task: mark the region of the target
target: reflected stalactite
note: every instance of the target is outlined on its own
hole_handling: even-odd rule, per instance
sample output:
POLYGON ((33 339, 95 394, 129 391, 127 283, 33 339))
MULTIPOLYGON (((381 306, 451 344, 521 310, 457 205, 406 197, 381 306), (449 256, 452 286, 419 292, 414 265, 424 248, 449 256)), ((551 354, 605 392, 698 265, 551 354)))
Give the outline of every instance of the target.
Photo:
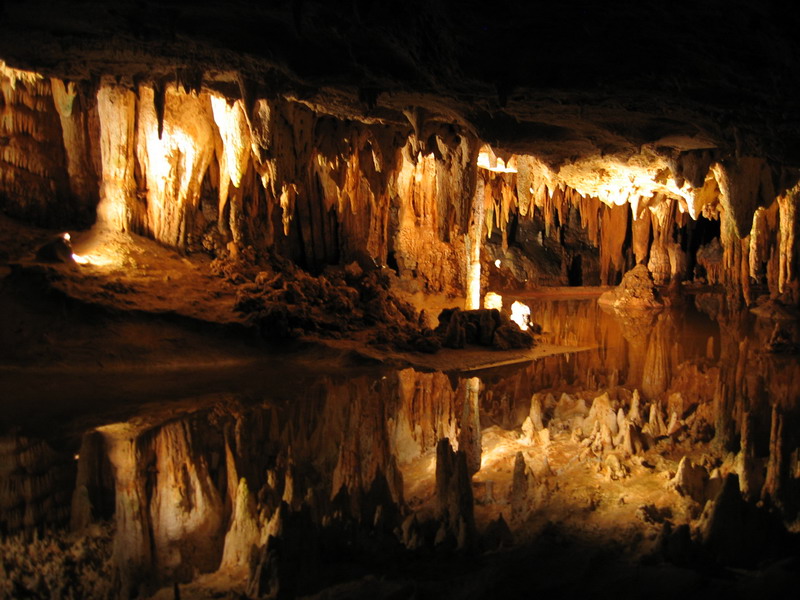
POLYGON ((458 439, 458 448, 465 453, 468 472, 473 474, 480 470, 481 460, 480 392, 481 388, 480 378, 472 377, 466 380, 462 414, 460 421, 460 431, 458 439))
POLYGON ((136 430, 124 424, 116 426, 106 426, 101 430, 108 453, 108 458, 114 471, 116 504, 114 513, 115 531, 112 559, 115 566, 114 585, 121 597, 129 598, 145 594, 154 587, 152 537, 148 513, 148 474, 149 456, 143 440, 139 439, 136 430))
MULTIPOLYGON (((263 590, 281 584, 310 592, 317 588, 322 552, 374 553, 376 549, 457 551, 512 543, 540 515, 558 519, 582 505, 579 491, 652 477, 675 511, 673 516, 700 532, 710 528, 696 504, 680 505, 714 500, 728 473, 738 475, 741 500, 749 506, 762 499, 789 521, 795 517, 790 501, 797 478, 796 398, 790 389, 798 365, 758 351, 770 329, 752 327, 748 316, 703 296, 697 302, 720 321, 718 325, 687 309, 679 319, 670 309, 633 316, 601 309, 594 300, 526 299, 551 339, 581 344, 588 349, 467 377, 405 370, 381 375, 311 379, 283 398, 226 398, 182 415, 167 407, 135 422, 107 425, 84 437, 73 501, 78 527, 103 518, 102 503, 114 499, 116 587, 128 595, 145 595, 173 581, 191 581, 201 572, 225 574, 263 590), (709 334, 721 353, 707 353, 709 334), (588 485, 590 475, 604 483, 588 485), (676 476, 664 483, 669 468, 676 476)), ((587 497, 590 513, 607 510, 587 497)))

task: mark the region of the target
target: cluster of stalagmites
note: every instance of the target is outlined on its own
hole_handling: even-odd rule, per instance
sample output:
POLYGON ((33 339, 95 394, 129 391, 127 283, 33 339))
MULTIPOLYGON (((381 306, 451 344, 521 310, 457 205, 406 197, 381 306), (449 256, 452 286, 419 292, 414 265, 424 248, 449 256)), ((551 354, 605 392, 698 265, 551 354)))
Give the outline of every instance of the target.
POLYGON ((235 306, 236 310, 246 315, 266 340, 286 340, 310 333, 333 337, 379 325, 398 333, 398 343, 413 332, 419 332, 419 315, 415 309, 392 294, 389 289, 393 272, 375 267, 366 271, 356 261, 344 268, 329 267, 324 274, 313 276, 285 261, 278 259, 276 267, 262 270, 252 266, 233 270, 230 262, 217 260, 211 268, 233 283, 239 284, 235 306))
POLYGON ((112 527, 105 524, 96 524, 78 533, 70 534, 52 531, 30 537, 21 535, 0 537, 0 598, 44 598, 75 599, 82 598, 111 599, 116 597, 112 576, 111 551, 112 527))
MULTIPOLYGON (((785 523, 792 524, 799 511, 786 487, 796 488, 798 463, 795 457, 782 454, 783 438, 780 413, 774 409, 768 457, 755 457, 751 415, 744 414, 739 453, 714 452, 719 443, 712 425, 714 416, 709 403, 685 403, 680 393, 674 393, 668 398, 666 416, 659 401, 650 402, 648 409, 637 391, 615 388, 595 397, 588 406, 583 395, 562 394, 558 401, 552 395, 534 394, 529 413, 522 426, 522 442, 547 447, 553 436, 569 434, 571 441, 579 445, 578 460, 596 464, 597 471, 612 481, 628 478, 634 465, 656 471, 664 468, 664 458, 683 454, 676 471, 665 470, 668 486, 689 501, 693 521, 673 527, 672 511, 647 504, 640 507, 636 514, 647 523, 662 527, 656 547, 668 561, 683 565, 720 564, 752 568, 766 558, 784 553, 791 542, 785 523), (698 448, 706 448, 706 453, 697 453, 698 448), (699 457, 693 461, 688 454, 699 457)), ((515 466, 513 491, 511 502, 524 507, 525 490, 530 486, 531 475, 523 463, 515 466)))
POLYGON ((287 340, 310 334, 336 338, 369 328, 372 332, 370 342, 376 345, 399 350, 434 353, 442 348, 461 349, 468 345, 478 345, 503 350, 532 347, 534 339, 529 331, 523 331, 505 315, 494 309, 463 311, 457 308, 443 310, 439 317, 439 325, 433 330, 426 326, 425 316, 391 292, 397 277, 393 270, 379 267, 367 256, 344 267, 328 266, 320 276, 314 276, 294 266, 291 262, 277 258, 255 267, 252 255, 248 260, 215 260, 211 270, 238 286, 235 309, 246 316, 265 340, 287 340))

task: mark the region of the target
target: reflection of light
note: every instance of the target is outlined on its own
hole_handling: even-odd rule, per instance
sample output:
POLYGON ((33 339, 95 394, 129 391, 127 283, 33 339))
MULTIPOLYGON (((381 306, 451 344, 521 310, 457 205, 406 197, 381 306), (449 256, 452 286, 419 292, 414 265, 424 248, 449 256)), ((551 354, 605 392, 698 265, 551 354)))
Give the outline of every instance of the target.
POLYGON ((516 300, 511 307, 511 320, 515 322, 519 327, 523 331, 527 330, 531 312, 530 307, 516 300))
POLYGON ((494 263, 497 268, 500 268, 501 264, 501 260, 500 259, 496 259, 494 263))
POLYGON ((502 296, 496 293, 492 292, 488 292, 484 298, 484 309, 494 309, 501 310, 503 305, 503 300, 502 296))

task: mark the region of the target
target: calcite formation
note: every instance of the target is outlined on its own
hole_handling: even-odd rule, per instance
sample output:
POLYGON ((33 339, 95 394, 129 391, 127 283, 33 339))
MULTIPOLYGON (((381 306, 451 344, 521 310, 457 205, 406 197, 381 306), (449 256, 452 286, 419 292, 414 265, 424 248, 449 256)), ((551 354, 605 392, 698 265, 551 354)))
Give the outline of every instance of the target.
POLYGON ((581 2, 471 7, 441 0, 334 4, 315 0, 269 3, 32 1, 0 4, 0 331, 4 411, 0 431, 0 597, 315 597, 640 596, 649 590, 672 596, 754 597, 797 585, 788 558, 797 555, 800 478, 797 394, 800 284, 797 205, 800 198, 800 105, 792 83, 800 78, 796 15, 782 3, 714 0, 689 7, 627 1, 602 6, 581 2))
POLYGON ((546 261, 555 260, 556 283, 615 284, 634 264, 645 263, 658 285, 693 277, 694 253, 711 282, 720 282, 749 305, 754 302, 753 287, 766 286, 773 298, 795 288, 794 243, 796 189, 794 172, 753 156, 728 156, 716 149, 671 152, 649 146, 637 154, 584 157, 555 164, 533 154, 503 153, 481 143, 474 133, 424 111, 404 124, 389 120, 344 120, 292 99, 225 96, 211 87, 193 88, 159 80, 134 85, 105 78, 93 87, 4 67, 4 196, 7 209, 41 222, 60 214, 63 222, 88 222, 96 212, 99 227, 140 233, 184 252, 207 252, 217 257, 237 257, 251 247, 255 257, 275 252, 314 272, 362 255, 394 269, 412 290, 466 295, 475 309, 492 275, 492 257, 505 257, 496 273, 520 288, 552 279, 546 261), (710 221, 719 221, 720 234, 705 241, 721 244, 723 255, 719 269, 699 249, 697 230, 710 221))

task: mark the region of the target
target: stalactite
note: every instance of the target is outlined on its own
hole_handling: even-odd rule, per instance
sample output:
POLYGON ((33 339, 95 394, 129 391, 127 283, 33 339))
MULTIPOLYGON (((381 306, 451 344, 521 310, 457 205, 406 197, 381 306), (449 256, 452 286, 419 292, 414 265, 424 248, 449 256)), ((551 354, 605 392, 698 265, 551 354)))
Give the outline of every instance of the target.
POLYGON ((672 274, 672 269, 669 256, 669 248, 672 243, 672 233, 674 225, 674 202, 671 199, 657 203, 651 210, 650 208, 653 232, 653 237, 648 264, 648 268, 651 273, 656 284, 663 285, 668 282, 672 274))
POLYGON ((66 221, 87 220, 86 207, 71 197, 69 190, 69 179, 59 116, 53 101, 50 82, 38 75, 1 67, 0 72, 0 187, 5 210, 11 214, 44 225, 56 226, 66 221))
POLYGON ((637 264, 644 264, 648 257, 650 245, 651 221, 649 210, 645 210, 643 214, 634 219, 631 224, 633 249, 634 254, 637 264))
POLYGON ((480 248, 483 242, 483 233, 486 204, 485 198, 488 192, 483 179, 479 177, 476 187, 469 232, 467 237, 468 243, 467 290, 467 301, 466 306, 467 310, 480 308, 481 304, 480 248))
POLYGON ((66 82, 53 78, 51 82, 51 88, 56 108, 60 117, 64 149, 66 154, 70 188, 73 195, 84 213, 90 214, 94 211, 98 201, 98 188, 97 178, 91 163, 91 142, 88 126, 88 116, 79 98, 75 84, 71 82, 66 82))
POLYGON ((136 96, 131 90, 105 81, 100 87, 97 94, 98 114, 100 126, 100 143, 102 166, 102 182, 100 192, 100 200, 97 210, 97 224, 119 231, 129 230, 137 210, 134 156, 135 146, 136 96))
POLYGON ((140 87, 137 117, 137 157, 147 190, 147 205, 143 215, 137 215, 143 223, 142 228, 157 240, 180 249, 185 248, 193 211, 197 208, 203 179, 213 155, 215 144, 212 112, 209 97, 205 93, 200 96, 188 95, 177 89, 173 83, 166 87, 162 137, 158 136, 158 119, 154 106, 154 90, 146 86, 140 87))
POLYGON ((218 159, 220 167, 219 198, 219 217, 222 218, 228 197, 228 190, 231 183, 236 189, 241 187, 243 177, 248 167, 252 146, 249 127, 242 103, 238 100, 231 104, 224 98, 211 94, 210 99, 214 121, 218 129, 222 142, 222 152, 218 159))
POLYGON ((796 187, 778 197, 779 215, 779 225, 780 229, 778 254, 779 258, 778 282, 777 291, 780 295, 791 291, 793 304, 800 301, 800 294, 797 288, 797 256, 796 245, 798 225, 797 210, 798 198, 800 198, 800 188, 796 187))
POLYGON ((753 157, 742 157, 738 159, 714 163, 712 168, 720 189, 720 202, 732 221, 736 235, 740 238, 746 237, 752 226, 753 215, 759 203, 770 204, 776 195, 772 179, 772 171, 764 159, 753 157))
POLYGON ((602 217, 600 223, 601 236, 599 240, 601 277, 601 284, 616 284, 616 275, 621 273, 624 268, 623 246, 627 232, 629 209, 627 204, 622 206, 604 207, 601 210, 602 217))
POLYGON ((439 439, 446 438, 453 440, 458 440, 459 425, 456 410, 456 398, 460 390, 453 390, 446 375, 442 373, 419 373, 409 368, 397 373, 399 399, 400 403, 397 415, 390 425, 392 449, 401 464, 407 463, 434 449, 439 439))

